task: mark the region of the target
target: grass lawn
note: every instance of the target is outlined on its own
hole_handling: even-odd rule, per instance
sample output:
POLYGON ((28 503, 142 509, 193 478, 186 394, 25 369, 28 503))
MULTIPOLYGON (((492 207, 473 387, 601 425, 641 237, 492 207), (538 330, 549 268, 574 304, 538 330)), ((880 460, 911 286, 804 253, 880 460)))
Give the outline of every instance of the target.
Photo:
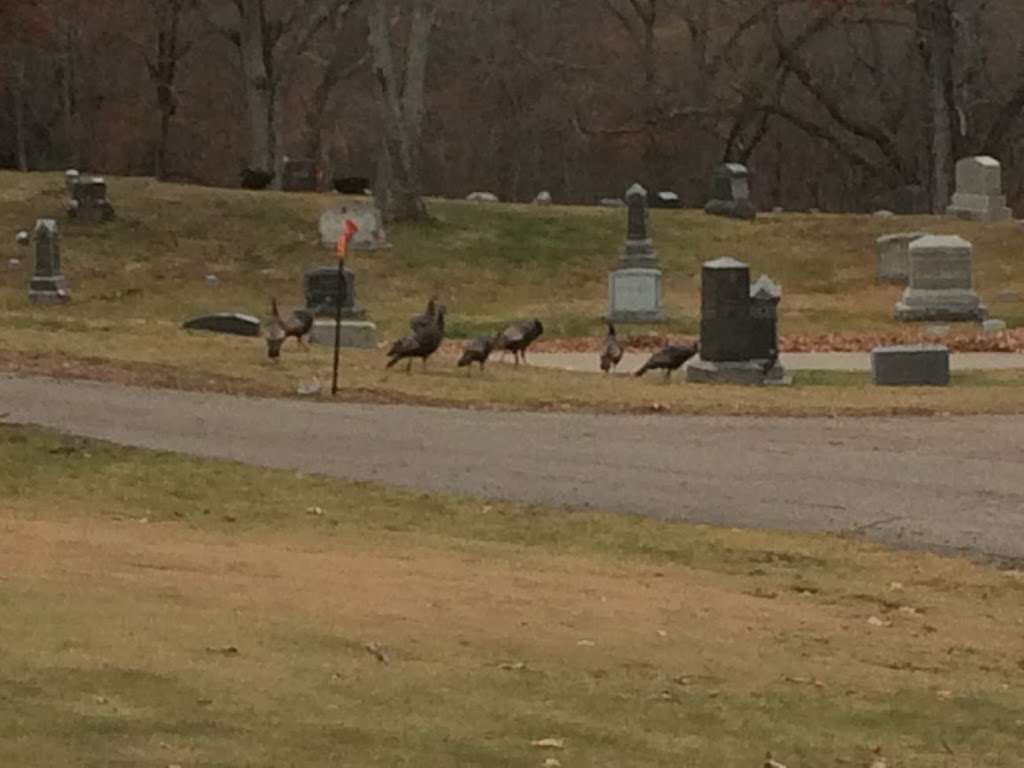
POLYGON ((848 538, 744 532, 415 493, 110 446, 26 428, 0 427, 0 764, 22 768, 144 766, 279 768, 283 766, 540 766, 551 756, 565 766, 755 766, 768 749, 792 768, 834 765, 867 766, 874 747, 900 768, 1008 768, 1018 765, 1024 730, 1022 574, 930 555, 891 552, 848 538), (549 751, 530 742, 550 737, 563 745, 549 751))
MULTIPOLYGON (((284 307, 300 306, 302 272, 333 257, 317 243, 316 224, 319 212, 339 202, 337 196, 249 192, 165 184, 146 179, 108 179, 118 218, 105 225, 81 225, 62 216, 62 175, 0 173, 0 231, 12 234, 0 239, 0 371, 89 376, 147 384, 281 395, 315 376, 326 382, 328 361, 325 351, 303 354, 288 346, 282 366, 267 365, 261 341, 184 332, 180 322, 199 313, 232 310, 264 315, 270 294, 278 296, 284 307), (32 253, 14 244, 13 233, 43 216, 57 216, 62 226, 62 253, 74 301, 63 307, 32 307, 25 298, 32 253), (205 283, 207 273, 221 277, 216 288, 205 283), (18 268, 6 267, 10 258, 21 258, 18 268)), ((353 255, 360 303, 368 307, 384 341, 404 332, 407 320, 435 292, 450 306, 449 333, 456 338, 476 334, 513 318, 537 315, 545 321, 545 338, 572 338, 600 333, 608 269, 614 265, 624 228, 624 212, 600 208, 491 206, 439 200, 431 201, 432 223, 394 227, 391 251, 353 255)), ((986 300, 1008 288, 1024 294, 1024 270, 1018 264, 1024 233, 1013 223, 982 225, 928 217, 885 219, 870 216, 768 215, 753 223, 726 220, 691 211, 652 211, 653 230, 665 273, 665 302, 672 320, 657 332, 691 335, 697 331, 700 263, 724 255, 738 256, 783 284, 781 333, 796 336, 844 331, 883 334, 899 330, 889 316, 900 289, 873 284, 874 238, 897 229, 959 232, 976 243, 977 283, 986 300)), ((800 375, 795 391, 753 391, 727 387, 662 387, 654 381, 613 380, 552 371, 514 371, 497 367, 483 380, 468 380, 452 368, 452 348, 429 377, 382 376, 382 353, 345 352, 344 398, 486 407, 701 413, 847 414, 1024 412, 1024 376, 1018 373, 970 374, 949 391, 891 391, 868 388, 863 377, 800 375)), ((1024 323, 1024 303, 998 305, 997 313, 1015 325, 1024 323)))

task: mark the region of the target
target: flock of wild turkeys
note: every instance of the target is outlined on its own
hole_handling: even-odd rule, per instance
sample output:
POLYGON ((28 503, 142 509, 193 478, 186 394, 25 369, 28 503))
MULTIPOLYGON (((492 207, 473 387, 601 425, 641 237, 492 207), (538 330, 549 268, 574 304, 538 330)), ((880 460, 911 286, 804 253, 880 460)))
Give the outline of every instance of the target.
MULTIPOLYGON (((407 360, 407 372, 411 372, 413 359, 420 358, 425 368, 427 360, 440 348, 444 338, 446 308, 431 298, 424 312, 411 318, 409 322, 410 333, 394 342, 387 351, 388 362, 386 367, 390 368, 403 360, 407 360)), ((531 344, 543 334, 544 326, 538 318, 515 323, 489 336, 483 336, 466 341, 457 363, 458 367, 469 367, 476 363, 482 372, 492 352, 513 353, 516 365, 526 362, 526 354, 531 344)), ((313 326, 313 317, 307 310, 296 310, 287 320, 280 317, 276 301, 272 299, 271 314, 267 321, 265 335, 269 358, 278 358, 284 341, 290 337, 295 337, 300 345, 313 326)), ((634 375, 641 376, 652 370, 663 370, 667 378, 699 352, 699 344, 688 345, 669 345, 654 353, 634 375)), ((609 321, 606 335, 600 348, 600 368, 606 373, 614 371, 621 361, 625 350, 617 338, 614 325, 609 321)))

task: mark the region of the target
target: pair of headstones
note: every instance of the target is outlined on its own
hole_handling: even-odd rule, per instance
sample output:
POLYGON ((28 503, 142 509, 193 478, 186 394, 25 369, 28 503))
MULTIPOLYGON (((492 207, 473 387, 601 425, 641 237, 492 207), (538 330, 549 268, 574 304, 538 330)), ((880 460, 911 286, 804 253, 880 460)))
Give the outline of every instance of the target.
POLYGON ((712 181, 711 198, 705 206, 705 212, 709 214, 748 220, 756 219, 756 209, 750 198, 750 173, 746 166, 738 163, 724 163, 714 170, 712 181))
POLYGON ((107 186, 104 177, 84 177, 76 170, 67 170, 65 174, 65 190, 67 197, 66 207, 69 217, 86 222, 108 221, 114 218, 115 211, 107 195, 107 186))

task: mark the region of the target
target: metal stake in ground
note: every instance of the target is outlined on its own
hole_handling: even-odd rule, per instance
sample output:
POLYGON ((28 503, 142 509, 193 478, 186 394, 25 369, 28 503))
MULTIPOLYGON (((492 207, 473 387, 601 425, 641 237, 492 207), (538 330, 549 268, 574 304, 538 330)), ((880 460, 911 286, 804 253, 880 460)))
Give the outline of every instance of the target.
POLYGON ((332 396, 336 395, 338 391, 342 306, 345 298, 346 288, 344 273, 345 259, 349 242, 353 236, 358 230, 358 226, 350 219, 346 219, 343 230, 336 242, 336 252, 338 261, 336 302, 335 333, 332 385, 332 396))

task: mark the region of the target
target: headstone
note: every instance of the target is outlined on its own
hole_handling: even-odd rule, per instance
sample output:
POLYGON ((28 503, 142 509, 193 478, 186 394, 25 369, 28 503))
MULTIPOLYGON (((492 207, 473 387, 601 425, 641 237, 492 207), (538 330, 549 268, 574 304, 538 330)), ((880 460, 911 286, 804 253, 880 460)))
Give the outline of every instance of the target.
POLYGON ((59 232, 57 222, 52 219, 39 219, 34 230, 35 254, 34 270, 29 289, 29 300, 34 303, 44 303, 49 304, 66 303, 70 298, 70 293, 67 288, 65 278, 61 271, 61 263, 59 245, 59 232))
POLYGON ((205 281, 207 285, 211 287, 215 287, 219 285, 221 281, 217 275, 213 274, 209 274, 205 276, 205 281))
POLYGON ((19 259, 15 258, 8 259, 8 267, 13 270, 19 268, 21 263, 19 259))
POLYGON ((108 221, 114 218, 114 209, 107 196, 107 187, 104 177, 85 177, 78 180, 74 187, 74 197, 70 203, 68 213, 73 218, 86 222, 108 221))
POLYGON ((744 165, 736 163, 724 163, 713 172, 711 198, 705 207, 705 213, 741 219, 750 220, 756 218, 756 210, 750 199, 750 172, 744 165))
POLYGON ((183 328, 189 330, 201 330, 225 334, 255 337, 260 336, 260 322, 258 318, 250 315, 238 313, 218 313, 205 315, 190 319, 183 324, 183 328))
POLYGON ((626 207, 626 202, 620 198, 607 197, 599 199, 599 205, 603 207, 620 208, 626 207))
POLYGON ((353 204, 326 211, 320 216, 318 229, 321 245, 333 249, 339 237, 344 232, 346 219, 351 219, 358 227, 349 244, 349 249, 355 251, 372 251, 390 248, 383 225, 380 210, 374 204, 353 204))
POLYGON ((750 288, 751 344, 747 354, 753 359, 768 359, 778 351, 778 307, 782 295, 781 288, 766 275, 762 275, 750 288))
POLYGON ((317 191, 319 180, 319 172, 315 160, 284 157, 282 168, 281 186, 283 191, 304 191, 308 192, 317 191))
POLYGON ((70 169, 65 172, 65 192, 67 200, 71 201, 75 199, 75 189, 80 179, 80 172, 74 169, 70 169))
POLYGON ((877 239, 876 244, 877 263, 876 276, 878 281, 905 284, 909 276, 909 247, 910 243, 928 234, 921 232, 897 233, 883 236, 877 239))
POLYGON ((1006 203, 1006 197, 1002 190, 1002 176, 1000 162, 989 156, 977 156, 961 159, 956 165, 956 191, 950 204, 946 211, 947 215, 969 220, 991 222, 1011 219, 1011 212, 1006 203))
POLYGON ((895 319, 903 321, 984 321, 988 312, 973 289, 973 268, 972 247, 970 243, 956 236, 942 236, 928 235, 912 241, 909 246, 910 265, 908 286, 895 309, 895 319))
MULTIPOLYGON (((310 270, 305 273, 303 283, 306 309, 318 317, 334 318, 336 313, 338 286, 338 266, 331 266, 310 270)), ((363 319, 366 314, 365 310, 358 307, 356 302, 355 277, 351 269, 344 267, 343 272, 345 291, 342 301, 342 317, 346 319, 363 319)))
POLYGON ((987 333, 999 333, 1007 330, 1007 322, 1001 319, 989 319, 983 322, 982 327, 983 331, 987 333))
POLYGON ((670 191, 659 191, 656 195, 652 204, 652 207, 663 209, 678 209, 682 207, 681 200, 677 193, 670 191))
POLYGON ((537 205, 551 205, 553 201, 551 193, 547 190, 543 190, 534 198, 533 202, 537 205))
POLYGON ((753 385, 768 384, 785 384, 791 382, 778 358, 777 319, 781 289, 764 275, 751 287, 748 265, 731 258, 723 258, 703 264, 702 275, 700 358, 687 367, 687 380, 693 382, 716 382, 753 385))
POLYGON ((881 218, 888 218, 894 216, 894 212, 886 209, 882 209, 874 211, 873 216, 881 218))
POLYGON ((915 345, 908 346, 876 347, 871 353, 872 378, 875 385, 886 386, 947 386, 950 380, 950 361, 948 348, 940 345, 915 345))
MULTIPOLYGON (((376 326, 373 322, 357 320, 343 320, 340 327, 340 346, 344 348, 351 348, 374 349, 377 344, 377 331, 376 326)), ((335 342, 335 321, 322 318, 315 320, 309 338, 314 343, 332 347, 335 342)))
POLYGON ((661 272, 657 267, 657 258, 650 235, 646 191, 640 184, 635 184, 625 193, 628 207, 626 240, 619 261, 618 268, 609 274, 609 308, 607 317, 611 322, 628 323, 660 322, 665 319, 661 303, 661 272))
POLYGON ((474 192, 467 195, 466 200, 471 202, 490 203, 495 203, 499 202, 499 198, 491 192, 474 192))
POLYGON ((16 241, 17 245, 22 246, 28 246, 31 242, 31 236, 26 230, 20 230, 16 235, 16 241))

